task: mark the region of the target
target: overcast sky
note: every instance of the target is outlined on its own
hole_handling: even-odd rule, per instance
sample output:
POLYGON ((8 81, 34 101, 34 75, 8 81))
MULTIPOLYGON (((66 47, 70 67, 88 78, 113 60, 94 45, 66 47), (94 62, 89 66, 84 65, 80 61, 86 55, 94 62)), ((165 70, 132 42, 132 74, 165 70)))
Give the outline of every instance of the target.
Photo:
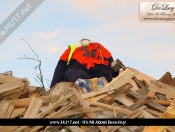
MULTIPOLYGON (((10 36, 0 45, 0 73, 10 70, 12 70, 14 76, 21 78, 26 77, 30 81, 31 85, 40 86, 34 79, 34 68, 37 64, 37 62, 30 60, 20 60, 17 58, 23 58, 24 54, 30 57, 35 58, 34 54, 25 42, 20 40, 22 39, 26 40, 37 54, 42 62, 42 71, 46 87, 49 87, 46 80, 52 80, 53 73, 60 56, 69 45, 77 42, 83 38, 88 38, 103 45, 111 52, 114 59, 119 58, 126 66, 134 68, 156 79, 158 79, 167 71, 171 72, 172 76, 175 77, 175 23, 168 23, 164 22, 158 23, 144 23, 139 21, 139 4, 141 0, 128 1, 126 0, 121 1, 119 0, 45 0, 10 36)), ((2 23, 24 0, 17 0, 13 1, 7 0, 0 0, 0 22, 2 23)), ((167 0, 170 2, 174 0, 167 0)))

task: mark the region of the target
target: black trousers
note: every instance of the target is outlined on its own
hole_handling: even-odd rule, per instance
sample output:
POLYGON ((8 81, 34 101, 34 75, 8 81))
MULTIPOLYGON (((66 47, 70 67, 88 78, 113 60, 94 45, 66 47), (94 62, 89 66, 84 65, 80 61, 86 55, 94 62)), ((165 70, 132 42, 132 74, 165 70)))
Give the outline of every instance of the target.
POLYGON ((97 77, 98 78, 104 76, 102 77, 106 77, 105 78, 109 83, 112 79, 112 72, 110 68, 106 66, 102 65, 96 65, 95 67, 88 69, 80 67, 76 67, 68 68, 65 73, 64 78, 65 81, 71 82, 75 82, 76 80, 81 78, 82 79, 89 79, 97 77))

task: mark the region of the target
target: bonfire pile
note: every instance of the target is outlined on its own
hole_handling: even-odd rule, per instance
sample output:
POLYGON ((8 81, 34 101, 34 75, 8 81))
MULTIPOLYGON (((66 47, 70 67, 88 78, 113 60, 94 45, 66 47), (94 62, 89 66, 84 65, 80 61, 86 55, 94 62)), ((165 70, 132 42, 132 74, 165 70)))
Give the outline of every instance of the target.
MULTIPOLYGON (((175 78, 172 78, 169 72, 165 73, 159 80, 152 78, 132 68, 128 68, 122 71, 121 72, 118 77, 114 78, 111 82, 107 84, 100 90, 94 91, 88 93, 84 93, 82 89, 75 84, 70 82, 62 82, 55 85, 55 86, 46 92, 44 88, 32 86, 31 87, 29 82, 26 78, 22 79, 17 78, 8 73, 0 74, 0 118, 47 118, 94 118, 166 118, 175 118, 175 78), (137 82, 134 81, 133 78, 138 78, 137 82)), ((168 131, 173 132, 175 131, 175 127, 171 126, 148 126, 150 127, 142 126, 0 126, 0 132, 36 132, 40 131, 51 132, 67 131, 78 132, 93 132, 97 131, 106 132, 111 132, 115 131, 124 132, 159 132, 168 131)))

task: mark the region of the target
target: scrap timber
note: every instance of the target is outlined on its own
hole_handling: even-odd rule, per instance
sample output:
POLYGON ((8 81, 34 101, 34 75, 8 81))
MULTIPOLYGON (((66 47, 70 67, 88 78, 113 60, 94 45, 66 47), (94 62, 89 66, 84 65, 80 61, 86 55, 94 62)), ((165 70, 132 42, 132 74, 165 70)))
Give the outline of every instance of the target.
MULTIPOLYGON (((73 83, 69 82, 62 82, 58 83, 48 91, 41 87, 30 86, 29 82, 26 78, 22 79, 14 77, 8 74, 0 74, 0 118, 5 119, 24 119, 28 118, 37 119, 51 119, 58 118, 62 119, 66 118, 70 118, 74 119, 79 118, 83 119, 92 118, 128 119, 139 118, 145 119, 148 118, 158 118, 156 119, 165 118, 175 118, 175 87, 174 78, 170 77, 170 73, 167 73, 158 80, 150 77, 132 68, 128 68, 124 67, 124 70, 120 73, 118 77, 114 78, 111 82, 105 85, 102 89, 86 93, 77 85, 73 83), (139 81, 141 85, 138 85, 138 81, 139 81)), ((59 132, 63 131, 70 132, 94 132, 96 131, 105 132, 175 132, 175 126, 103 126, 68 126, 57 126, 0 126, 0 132, 59 132)))

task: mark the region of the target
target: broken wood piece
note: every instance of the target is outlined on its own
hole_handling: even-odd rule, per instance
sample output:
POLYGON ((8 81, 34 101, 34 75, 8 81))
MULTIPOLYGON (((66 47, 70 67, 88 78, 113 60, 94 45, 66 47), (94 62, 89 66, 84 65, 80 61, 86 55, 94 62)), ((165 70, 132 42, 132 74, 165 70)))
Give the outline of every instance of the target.
POLYGON ((14 108, 14 105, 8 102, 2 101, 0 104, 0 118, 9 118, 14 108))
POLYGON ((138 101, 132 105, 127 107, 128 110, 134 110, 143 105, 149 102, 151 99, 151 98, 147 96, 143 98, 138 101))
POLYGON ((16 108, 18 109, 13 109, 13 111, 10 117, 11 118, 15 118, 23 114, 26 110, 25 108, 16 108))
POLYGON ((174 98, 175 96, 175 87, 173 86, 168 85, 158 81, 150 81, 150 83, 148 89, 152 91, 167 95, 168 95, 169 98, 167 99, 174 98))
MULTIPOLYGON (((0 104, 0 118, 9 118, 14 108, 14 105, 8 102, 6 102, 2 101, 0 104)), ((5 127, 6 126, 0 126, 0 132, 4 132, 3 131, 5 127)))
MULTIPOLYGON (((102 103, 96 102, 89 102, 93 105, 98 106, 108 110, 113 110, 112 106, 102 103)), ((125 109, 115 106, 114 105, 114 108, 117 112, 122 113, 128 115, 129 115, 133 112, 132 111, 125 109)))
POLYGON ((40 109, 40 108, 42 105, 43 100, 40 99, 36 97, 32 97, 31 101, 27 110, 25 113, 23 118, 34 118, 38 113, 40 109))
POLYGON ((13 77, 14 76, 9 76, 1 74, 0 75, 0 100, 11 99, 15 99, 19 98, 22 94, 26 93, 28 89, 27 87, 28 83, 26 80, 13 77))
POLYGON ((82 98, 87 98, 95 96, 101 94, 114 90, 115 90, 127 83, 127 81, 133 77, 135 75, 128 69, 127 69, 117 77, 114 79, 104 87, 101 89, 97 91, 94 91, 84 94, 81 95, 82 98))

